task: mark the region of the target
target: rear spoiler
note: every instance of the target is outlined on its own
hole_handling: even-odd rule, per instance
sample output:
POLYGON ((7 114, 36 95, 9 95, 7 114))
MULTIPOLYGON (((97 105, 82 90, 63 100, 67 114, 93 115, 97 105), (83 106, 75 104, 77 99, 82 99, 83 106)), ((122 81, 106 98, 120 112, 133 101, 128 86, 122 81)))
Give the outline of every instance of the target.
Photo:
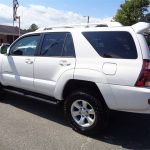
POLYGON ((144 22, 141 22, 137 23, 131 26, 135 32, 139 34, 143 34, 143 33, 148 31, 149 30, 150 32, 150 23, 144 22))

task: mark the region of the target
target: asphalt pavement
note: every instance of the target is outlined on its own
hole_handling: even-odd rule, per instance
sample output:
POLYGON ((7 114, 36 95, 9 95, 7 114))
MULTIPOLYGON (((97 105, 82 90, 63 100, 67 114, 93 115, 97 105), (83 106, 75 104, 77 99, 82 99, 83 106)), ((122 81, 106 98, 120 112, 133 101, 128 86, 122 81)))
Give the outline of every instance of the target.
POLYGON ((111 113, 110 124, 107 130, 99 135, 91 137, 84 136, 73 131, 69 126, 64 117, 62 107, 48 104, 31 99, 11 94, 7 94, 7 95, 3 102, 0 102, 0 150, 111 150, 134 149, 146 149, 150 150, 150 115, 146 115, 129 113, 118 112, 112 111, 111 113))

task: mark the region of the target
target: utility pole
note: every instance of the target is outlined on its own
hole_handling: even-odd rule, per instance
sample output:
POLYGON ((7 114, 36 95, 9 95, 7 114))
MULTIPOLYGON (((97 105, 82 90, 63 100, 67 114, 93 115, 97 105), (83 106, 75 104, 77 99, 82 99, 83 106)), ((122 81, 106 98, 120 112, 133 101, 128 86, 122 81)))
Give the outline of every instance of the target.
MULTIPOLYGON (((19 37, 20 35, 20 15, 18 18, 17 13, 17 10, 19 6, 19 4, 17 0, 13 0, 13 28, 16 20, 17 22, 17 19, 19 19, 19 37)), ((14 33, 13 35, 13 42, 14 40, 14 33)))
POLYGON ((87 18, 87 27, 89 27, 90 20, 90 16, 83 16, 87 18))
POLYGON ((19 25, 18 34, 20 38, 21 32, 20 33, 21 29, 20 27, 21 25, 20 19, 20 16, 15 17, 17 18, 19 22, 19 25))
POLYGON ((90 20, 90 17, 88 16, 87 15, 88 19, 87 23, 89 24, 90 20))
MULTIPOLYGON (((13 28, 14 26, 14 19, 15 21, 14 14, 15 13, 14 10, 15 12, 14 8, 15 10, 14 5, 14 0, 13 1, 13 28)), ((14 33, 13 35, 13 42, 14 40, 14 33)))

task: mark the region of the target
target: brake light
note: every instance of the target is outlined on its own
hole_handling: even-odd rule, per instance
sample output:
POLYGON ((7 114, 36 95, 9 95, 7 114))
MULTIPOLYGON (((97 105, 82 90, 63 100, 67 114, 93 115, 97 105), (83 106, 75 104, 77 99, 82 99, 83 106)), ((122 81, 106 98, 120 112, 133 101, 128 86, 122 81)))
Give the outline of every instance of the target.
POLYGON ((150 60, 143 60, 143 66, 141 72, 141 73, 138 80, 135 85, 135 86, 142 87, 149 87, 150 85, 150 60))

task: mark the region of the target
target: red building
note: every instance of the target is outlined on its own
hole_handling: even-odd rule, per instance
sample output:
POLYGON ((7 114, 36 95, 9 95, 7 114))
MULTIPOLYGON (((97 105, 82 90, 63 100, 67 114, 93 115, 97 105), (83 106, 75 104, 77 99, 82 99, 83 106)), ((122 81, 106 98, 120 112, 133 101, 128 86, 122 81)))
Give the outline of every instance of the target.
MULTIPOLYGON (((13 41, 19 37, 19 28, 17 27, 2 25, 0 25, 0 43, 7 43, 11 44, 13 41)), ((22 29, 21 32, 21 34, 24 34, 25 33, 22 29)))

